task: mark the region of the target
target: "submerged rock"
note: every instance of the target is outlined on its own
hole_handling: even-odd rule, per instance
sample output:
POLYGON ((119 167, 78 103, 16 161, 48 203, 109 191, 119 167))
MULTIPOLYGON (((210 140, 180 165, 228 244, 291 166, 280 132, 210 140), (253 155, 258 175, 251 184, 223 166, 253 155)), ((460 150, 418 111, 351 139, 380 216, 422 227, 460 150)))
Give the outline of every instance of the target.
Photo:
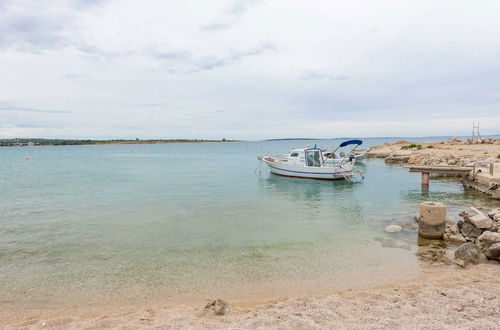
POLYGON ((432 240, 428 240, 424 238, 419 237, 418 241, 419 247, 416 253, 417 257, 422 261, 427 264, 452 264, 453 262, 448 258, 446 254, 447 250, 447 246, 440 241, 432 240))
POLYGON ((463 267, 469 264, 477 264, 482 263, 487 261, 487 257, 483 254, 480 248, 474 244, 470 242, 461 245, 455 252, 455 257, 457 264, 463 267))
POLYGON ((398 248, 406 250, 411 250, 411 246, 407 243, 396 240, 391 238, 375 237, 375 240, 380 242, 382 247, 389 248, 398 248))
POLYGON ((385 228, 385 231, 389 233, 393 233, 402 231, 402 227, 398 225, 390 225, 385 228))

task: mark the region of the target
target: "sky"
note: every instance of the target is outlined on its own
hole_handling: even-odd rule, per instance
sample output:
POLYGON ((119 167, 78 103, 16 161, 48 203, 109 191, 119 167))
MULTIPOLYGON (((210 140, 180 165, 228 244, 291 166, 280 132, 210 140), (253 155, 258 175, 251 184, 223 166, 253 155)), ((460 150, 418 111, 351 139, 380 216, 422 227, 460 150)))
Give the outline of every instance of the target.
POLYGON ((0 0, 0 138, 23 137, 67 138, 157 138, 258 139, 296 137, 333 138, 338 137, 423 136, 470 135, 473 121, 479 121, 482 135, 500 133, 500 1, 424 0, 412 1, 232 0, 228 1, 124 0, 0 0))

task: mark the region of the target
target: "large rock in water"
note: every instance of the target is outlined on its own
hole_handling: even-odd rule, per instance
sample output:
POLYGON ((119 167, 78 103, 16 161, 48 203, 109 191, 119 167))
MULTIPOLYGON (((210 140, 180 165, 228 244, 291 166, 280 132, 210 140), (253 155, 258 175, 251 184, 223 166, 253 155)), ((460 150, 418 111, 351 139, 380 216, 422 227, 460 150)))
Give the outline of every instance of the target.
POLYGON ((487 257, 483 254, 480 248, 474 244, 470 242, 461 245, 455 252, 455 257, 457 264, 463 267, 469 264, 477 264, 482 263, 487 261, 487 257))

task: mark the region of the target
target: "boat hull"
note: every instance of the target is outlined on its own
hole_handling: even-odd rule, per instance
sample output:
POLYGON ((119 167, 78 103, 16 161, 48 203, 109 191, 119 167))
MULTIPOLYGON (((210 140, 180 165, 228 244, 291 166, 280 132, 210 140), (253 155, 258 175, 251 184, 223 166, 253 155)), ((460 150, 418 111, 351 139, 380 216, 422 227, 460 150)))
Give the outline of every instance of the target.
POLYGON ((352 174, 352 165, 348 164, 341 166, 331 166, 314 167, 298 166, 281 163, 275 161, 271 158, 263 158, 264 162, 268 165, 271 173, 282 176, 300 178, 323 180, 343 180, 352 174))

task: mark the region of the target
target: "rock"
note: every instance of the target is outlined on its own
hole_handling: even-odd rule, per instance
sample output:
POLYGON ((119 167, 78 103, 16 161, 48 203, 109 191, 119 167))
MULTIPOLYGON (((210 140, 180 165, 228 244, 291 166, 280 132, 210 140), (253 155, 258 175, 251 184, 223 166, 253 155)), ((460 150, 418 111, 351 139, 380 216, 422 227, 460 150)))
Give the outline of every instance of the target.
POLYGON ((483 254, 480 248, 474 244, 470 242, 461 245, 455 252, 455 258, 458 265, 464 267, 470 264, 477 264, 482 263, 487 261, 487 257, 483 254))
POLYGON ((407 243, 401 242, 397 240, 391 238, 375 237, 375 240, 380 242, 382 247, 389 248, 398 248, 407 250, 411 250, 411 246, 407 243))
POLYGON ((485 231, 477 238, 476 243, 481 250, 484 251, 488 250, 491 246, 497 243, 500 243, 500 233, 497 232, 485 231))
POLYGON ((465 238, 459 233, 457 234, 444 234, 443 237, 444 240, 456 243, 465 243, 467 242, 465 238))
POLYGON ((385 228, 385 231, 389 233, 393 233, 402 231, 402 227, 398 225, 390 225, 385 228))
POLYGON ((487 213, 490 218, 495 221, 500 221, 500 208, 497 208, 492 210, 487 213))
POLYGON ((492 244, 486 251, 485 254, 488 258, 498 260, 500 260, 500 243, 494 243, 496 244, 492 244))
POLYGON ((401 225, 402 230, 407 231, 417 231, 418 229, 418 224, 412 221, 410 221, 406 223, 401 225))
POLYGON ((207 303, 206 307, 205 305, 205 310, 213 310, 215 315, 223 315, 227 314, 228 310, 228 303, 221 299, 216 299, 218 300, 213 300, 207 303))
POLYGON ((458 226, 458 224, 452 223, 451 224, 447 223, 446 227, 446 231, 448 234, 452 234, 455 235, 460 234, 460 230, 458 226))
POLYGON ((486 215, 475 207, 471 207, 471 209, 475 214, 471 216, 468 217, 468 220, 477 228, 482 229, 486 229, 490 228, 493 224, 492 220, 486 215))
POLYGON ((482 234, 482 230, 477 228, 473 225, 468 222, 464 222, 462 226, 460 231, 463 236, 468 240, 474 241, 476 239, 482 234))
POLYGON ((476 228, 483 229, 488 229, 492 227, 493 223, 491 219, 485 215, 483 214, 478 214, 469 218, 470 223, 472 223, 476 228))

